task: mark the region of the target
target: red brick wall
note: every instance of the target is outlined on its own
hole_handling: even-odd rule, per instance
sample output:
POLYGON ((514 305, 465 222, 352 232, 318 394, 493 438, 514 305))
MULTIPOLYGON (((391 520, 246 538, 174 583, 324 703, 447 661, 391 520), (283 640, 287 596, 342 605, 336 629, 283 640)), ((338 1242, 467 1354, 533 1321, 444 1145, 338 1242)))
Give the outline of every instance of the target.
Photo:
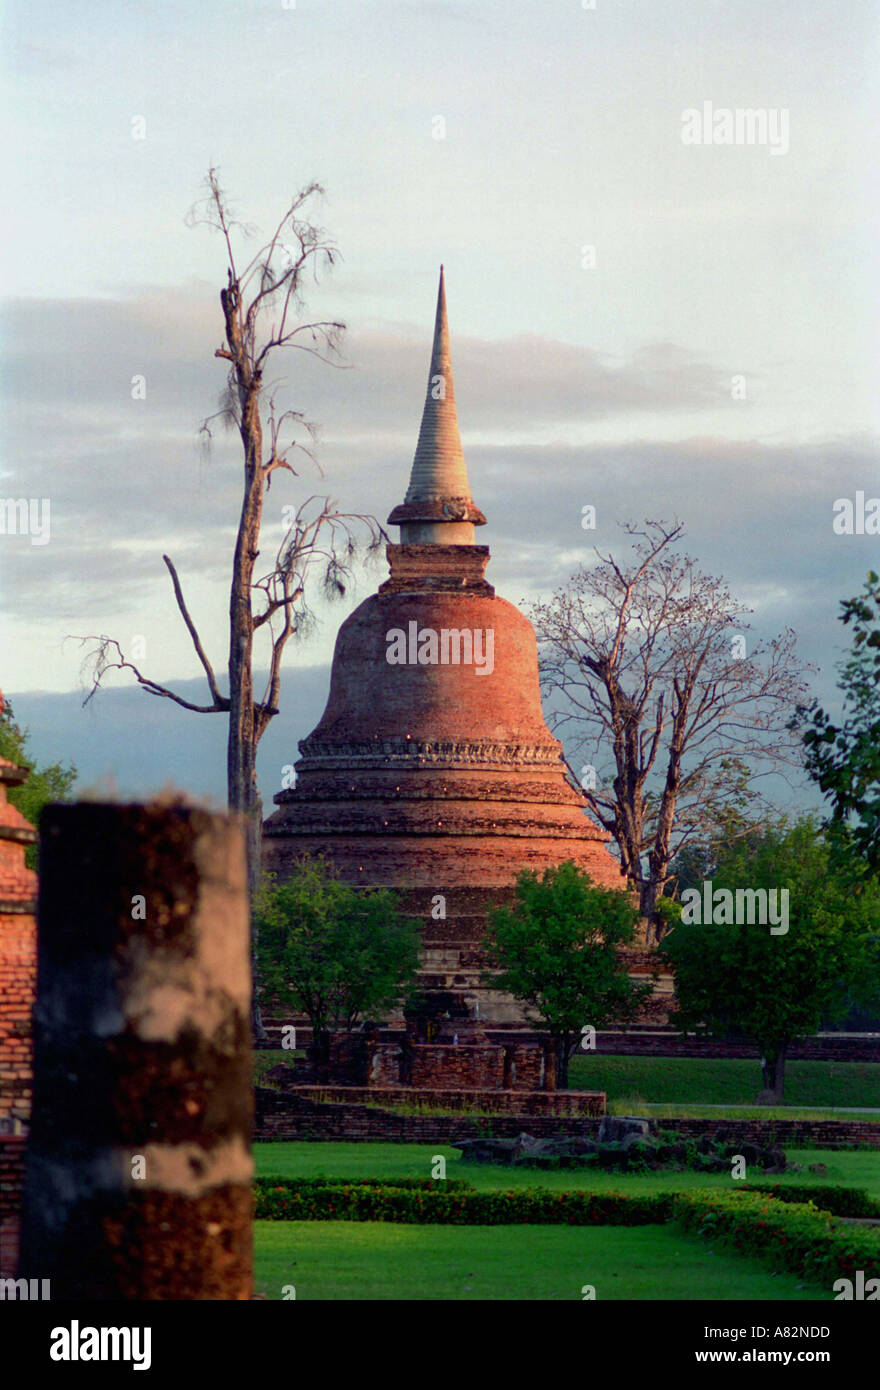
POLYGON ((795 1143, 811 1147, 832 1149, 862 1146, 880 1149, 880 1124, 860 1121, 747 1120, 665 1119, 656 1121, 659 1130, 668 1130, 696 1137, 718 1130, 727 1131, 731 1142, 776 1143, 783 1145, 795 1143))
MULTIPOLYGON (((490 1134, 494 1137, 515 1137, 523 1130, 538 1138, 561 1134, 589 1135, 597 1131, 599 1119, 553 1114, 525 1114, 521 1108, 514 1113, 475 1117, 452 1114, 407 1114, 361 1104, 320 1104, 304 1095, 258 1088, 255 1140, 284 1139, 450 1143, 459 1138, 472 1138, 490 1134)), ((792 1144, 833 1149, 860 1146, 880 1149, 880 1125, 868 1122, 689 1120, 657 1120, 657 1128, 700 1136, 724 1128, 731 1141, 792 1144)))
POLYGON ((27 779, 25 772, 4 759, 0 759, 0 1273, 4 1277, 14 1276, 18 1253, 19 1215, 23 1190, 25 1135, 31 1112, 33 1089, 33 1055, 31 1019, 36 987, 36 874, 24 866, 27 847, 37 839, 35 831, 16 808, 9 803, 7 791, 27 779))
POLYGON ((0 1135, 0 1278, 16 1277, 17 1271, 20 1236, 20 1212, 22 1200, 26 1138, 22 1135, 0 1135))
POLYGON ((505 1047, 506 1084, 512 1089, 527 1091, 539 1091, 543 1088, 545 1079, 545 1061, 543 1046, 518 1044, 505 1047))
MULTIPOLYGON (((491 1045, 417 1044, 385 1042, 367 1044, 366 1084, 371 1088, 403 1084, 416 1088, 453 1090, 458 1088, 536 1091, 543 1089, 545 1069, 543 1047, 533 1044, 491 1045)), ((334 1070, 334 1080, 357 1084, 360 1078, 334 1070)))
POLYGON ((17 810, 1 800, 0 824, 6 827, 9 837, 0 837, 0 901, 12 900, 31 903, 36 890, 36 874, 25 866, 25 859, 28 843, 13 837, 22 829, 30 829, 17 810))
POLYGON ((22 1135, 0 1135, 0 1221, 19 1212, 23 1181, 26 1138, 22 1135))
POLYGON ((284 1096, 301 1099, 311 1104, 318 1103, 381 1106, 429 1106, 447 1109, 452 1112, 484 1110, 497 1114, 580 1116, 605 1114, 605 1093, 580 1091, 540 1092, 523 1092, 508 1090, 488 1090, 476 1088, 414 1089, 397 1085, 365 1091, 360 1087, 331 1084, 288 1085, 283 1091, 284 1096))
POLYGON ((417 1044, 408 1049, 410 1064, 408 1081, 413 1088, 444 1089, 454 1090, 458 1088, 495 1090, 502 1088, 504 1079, 504 1049, 496 1046, 460 1046, 440 1044, 417 1044))
POLYGON ((25 780, 24 771, 0 758, 0 1130, 11 1131, 14 1127, 9 1121, 28 1122, 32 1098, 32 1072, 31 1013, 34 1001, 36 981, 36 923, 34 915, 37 884, 36 874, 25 866, 26 849, 36 838, 36 833, 17 809, 8 802, 7 789, 25 780))
POLYGON ((17 1119, 25 1122, 29 1119, 32 1096, 32 1070, 31 1011, 33 1006, 36 980, 36 925, 33 917, 27 914, 1 914, 0 919, 0 1120, 17 1119))
POLYGON ((323 1072, 316 1066, 314 1056, 296 1066, 294 1080, 302 1084, 330 1084, 338 1086, 366 1086, 370 1088, 402 1085, 427 1089, 472 1089, 537 1091, 543 1088, 545 1076, 544 1048, 541 1044, 519 1041, 505 1045, 461 1043, 412 1043, 403 1033, 375 1042, 359 1034, 340 1033, 333 1036, 330 1043, 328 1065, 323 1072))

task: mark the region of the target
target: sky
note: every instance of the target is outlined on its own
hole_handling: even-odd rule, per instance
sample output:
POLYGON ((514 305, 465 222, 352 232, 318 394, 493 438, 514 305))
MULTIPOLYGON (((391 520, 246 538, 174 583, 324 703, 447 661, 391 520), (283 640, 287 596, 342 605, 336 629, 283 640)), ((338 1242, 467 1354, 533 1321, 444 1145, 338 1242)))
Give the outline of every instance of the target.
MULTIPOLYGON (((186 221, 213 165, 243 221, 269 232, 295 191, 315 179, 326 189, 313 210, 343 258, 307 295, 310 317, 346 321, 345 366, 335 370, 296 353, 278 366, 278 397, 319 424, 318 470, 303 456, 298 477, 276 476, 266 513, 266 546, 281 538, 282 506, 315 492, 383 520, 405 492, 424 397, 439 264, 445 263, 458 413, 473 494, 489 521, 478 537, 492 548, 489 578, 515 604, 546 596, 597 548, 627 554, 619 522, 655 517, 684 521, 687 549, 751 608, 756 637, 794 627, 816 691, 830 708, 845 637, 837 612, 880 558, 880 536, 834 533, 834 501, 880 495, 877 443, 877 169, 880 3, 699 0, 502 0, 221 0, 130 5, 47 0, 38 7, 6 6, 1 33, 4 102, 0 498, 50 499, 49 535, 0 534, 0 680, 39 757, 74 761, 83 787, 141 795, 170 782, 223 800, 223 721, 186 714, 117 679, 84 710, 81 636, 99 633, 143 641, 147 674, 198 699, 200 669, 174 603, 161 554, 173 557, 207 649, 222 668, 230 557, 240 498, 240 462, 227 435, 203 458, 196 434, 223 389, 219 292, 226 270, 219 237, 186 221), (766 112, 765 140, 687 143, 684 113, 708 110, 708 136, 730 110, 766 112), (596 531, 581 529, 584 505, 596 506, 596 531)), ((318 606, 318 630, 288 653, 282 705, 260 751, 264 800, 322 712, 337 625, 385 576, 381 562, 335 607, 318 606)))

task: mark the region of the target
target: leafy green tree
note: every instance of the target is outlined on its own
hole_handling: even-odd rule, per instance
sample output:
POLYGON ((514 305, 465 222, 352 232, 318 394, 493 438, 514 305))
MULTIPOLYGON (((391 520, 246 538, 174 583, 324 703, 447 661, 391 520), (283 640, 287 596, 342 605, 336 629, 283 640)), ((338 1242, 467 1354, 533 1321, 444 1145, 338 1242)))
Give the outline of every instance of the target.
POLYGON ((853 638, 849 657, 837 667, 841 675, 838 684, 844 696, 843 720, 837 725, 815 700, 809 707, 799 706, 791 727, 800 727, 806 751, 806 768, 832 805, 827 828, 838 853, 863 866, 868 875, 880 874, 880 579, 875 571, 869 571, 862 595, 841 602, 841 621, 852 626, 853 638))
POLYGON ((584 1025, 598 1027, 610 1021, 631 1021, 653 989, 650 983, 637 984, 630 979, 618 948, 633 941, 639 913, 631 895, 624 890, 600 888, 571 861, 547 869, 540 878, 529 870, 518 875, 514 905, 492 910, 486 944, 493 972, 486 981, 535 1007, 554 1043, 557 1084, 564 1089, 568 1084, 568 1061, 584 1025))
POLYGON ((852 881, 832 860, 828 842, 809 817, 790 825, 784 822, 765 831, 758 839, 744 839, 720 855, 712 873, 710 893, 777 889, 773 921, 762 925, 745 898, 734 923, 720 922, 715 908, 712 922, 691 919, 690 904, 673 904, 675 921, 659 950, 674 972, 678 1009, 671 1019, 683 1031, 750 1038, 761 1056, 764 1086, 759 1100, 777 1104, 783 1101, 785 1064, 789 1047, 796 1038, 816 1032, 823 1020, 842 1016, 853 999, 875 999, 880 985, 880 891, 875 883, 859 896, 852 893, 852 881), (785 910, 782 889, 789 893, 785 910))
POLYGON ((331 864, 321 857, 298 860, 290 876, 281 884, 272 876, 260 887, 255 905, 264 1004, 276 1000, 308 1015, 319 1057, 326 1055, 332 1030, 351 1030, 360 1019, 391 1007, 412 988, 418 963, 418 923, 401 915, 394 893, 383 889, 359 890, 341 883, 331 864))
MULTIPOLYGON (((0 756, 29 770, 28 781, 21 786, 8 788, 8 799, 34 827, 38 826, 40 813, 44 805, 51 802, 68 800, 77 775, 76 768, 70 764, 53 763, 39 766, 28 749, 29 731, 17 725, 11 704, 0 697, 0 756)), ((27 868, 38 868, 38 845, 28 846, 26 857, 27 868)))
POLYGON ((767 815, 761 820, 753 820, 734 805, 720 808, 716 818, 700 838, 686 845, 677 853, 670 866, 673 882, 672 896, 680 899, 682 893, 701 884, 711 876, 719 859, 732 843, 740 841, 756 845, 767 825, 780 824, 783 817, 767 808, 767 815))

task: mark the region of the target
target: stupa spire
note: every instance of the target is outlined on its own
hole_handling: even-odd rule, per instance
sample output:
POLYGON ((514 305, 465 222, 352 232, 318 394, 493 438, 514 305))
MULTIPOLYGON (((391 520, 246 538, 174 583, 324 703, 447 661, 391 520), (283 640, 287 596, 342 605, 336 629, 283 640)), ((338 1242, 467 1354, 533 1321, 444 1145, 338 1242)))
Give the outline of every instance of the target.
POLYGON ((458 424, 451 360, 444 271, 441 266, 429 376, 420 430, 405 501, 391 512, 388 521, 401 527, 401 543, 474 544, 473 526, 485 523, 485 518, 474 502, 471 494, 458 424))

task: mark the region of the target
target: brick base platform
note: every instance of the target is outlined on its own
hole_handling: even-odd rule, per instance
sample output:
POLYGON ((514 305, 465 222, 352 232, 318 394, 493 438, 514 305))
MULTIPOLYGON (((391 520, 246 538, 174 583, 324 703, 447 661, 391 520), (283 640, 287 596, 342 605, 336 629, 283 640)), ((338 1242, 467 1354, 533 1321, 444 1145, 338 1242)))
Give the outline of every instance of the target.
POLYGON ((493 1089, 422 1089, 402 1087, 370 1088, 324 1085, 284 1087, 282 1094, 287 1098, 297 1096, 309 1102, 362 1106, 368 1097, 371 1107, 414 1106, 424 1104, 454 1112, 471 1113, 485 1111, 495 1114, 513 1114, 519 1116, 595 1117, 605 1115, 606 1093, 577 1091, 533 1092, 493 1089))
MULTIPOLYGON (((373 1141, 424 1143, 449 1143, 457 1138, 514 1137, 524 1131, 538 1137, 562 1134, 591 1135, 598 1131, 599 1119, 590 1116, 523 1112, 472 1116, 461 1114, 412 1114, 350 1101, 330 1103, 312 1098, 304 1087, 293 1093, 256 1088, 256 1123, 254 1137, 258 1140, 373 1141)), ((842 1120, 727 1120, 720 1116, 716 1119, 657 1119, 657 1129, 698 1136, 724 1128, 734 1141, 797 1145, 831 1149, 861 1147, 880 1149, 880 1123, 842 1120)), ((437 1092, 430 1099, 436 1104, 437 1092)))

